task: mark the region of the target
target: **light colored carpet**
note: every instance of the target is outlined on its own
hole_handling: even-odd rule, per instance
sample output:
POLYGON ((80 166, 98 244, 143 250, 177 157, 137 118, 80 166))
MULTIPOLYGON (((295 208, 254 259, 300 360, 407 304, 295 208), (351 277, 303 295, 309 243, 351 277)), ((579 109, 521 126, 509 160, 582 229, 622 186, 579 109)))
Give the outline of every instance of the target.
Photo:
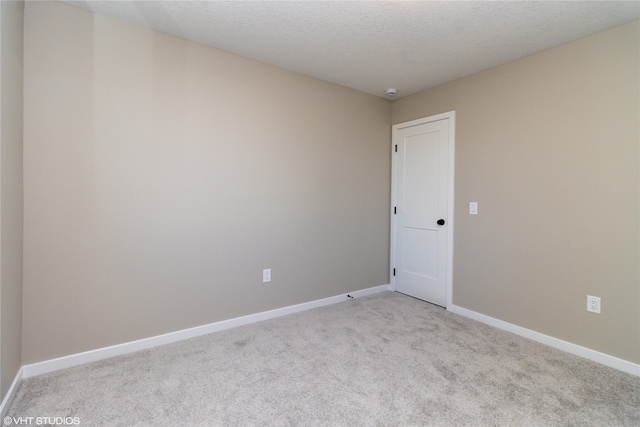
POLYGON ((109 426, 312 425, 349 426, 367 425, 494 426, 640 426, 640 379, 450 313, 443 309, 391 291, 127 355, 24 380, 8 415, 14 417, 78 417, 82 426, 109 426))

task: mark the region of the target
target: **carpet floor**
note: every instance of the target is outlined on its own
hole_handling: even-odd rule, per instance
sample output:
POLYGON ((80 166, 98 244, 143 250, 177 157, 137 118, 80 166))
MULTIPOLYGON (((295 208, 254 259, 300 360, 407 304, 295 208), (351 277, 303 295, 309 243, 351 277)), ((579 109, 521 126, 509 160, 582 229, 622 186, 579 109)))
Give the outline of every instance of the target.
POLYGON ((24 380, 7 415, 11 417, 76 417, 81 426, 282 426, 399 426, 414 425, 437 426, 640 426, 640 378, 589 361, 451 313, 438 307, 392 291, 373 295, 241 327, 24 380))

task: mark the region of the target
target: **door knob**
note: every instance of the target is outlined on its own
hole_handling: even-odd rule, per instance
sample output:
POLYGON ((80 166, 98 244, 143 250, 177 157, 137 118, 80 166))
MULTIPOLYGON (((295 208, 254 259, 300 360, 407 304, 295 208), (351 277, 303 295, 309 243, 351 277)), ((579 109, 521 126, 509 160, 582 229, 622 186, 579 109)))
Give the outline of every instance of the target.
POLYGON ((441 226, 445 224, 445 220, 443 219, 439 219, 437 222, 437 224, 441 226))

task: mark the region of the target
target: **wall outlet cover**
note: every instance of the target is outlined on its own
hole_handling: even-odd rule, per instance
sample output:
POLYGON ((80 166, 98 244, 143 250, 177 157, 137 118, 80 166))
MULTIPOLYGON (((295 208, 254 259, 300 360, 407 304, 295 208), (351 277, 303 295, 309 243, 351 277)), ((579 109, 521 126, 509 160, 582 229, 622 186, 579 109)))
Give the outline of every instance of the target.
POLYGON ((601 313, 601 299, 598 297, 588 295, 587 298, 587 311, 599 314, 601 313))

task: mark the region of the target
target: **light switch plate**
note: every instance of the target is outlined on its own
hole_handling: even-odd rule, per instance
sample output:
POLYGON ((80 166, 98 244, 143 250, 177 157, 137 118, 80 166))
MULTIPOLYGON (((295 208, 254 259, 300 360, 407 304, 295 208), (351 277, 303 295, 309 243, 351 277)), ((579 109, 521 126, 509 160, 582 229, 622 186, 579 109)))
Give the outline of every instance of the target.
POLYGON ((478 213, 478 206, 477 202, 470 202, 469 205, 469 214, 473 215, 477 215, 478 213))

